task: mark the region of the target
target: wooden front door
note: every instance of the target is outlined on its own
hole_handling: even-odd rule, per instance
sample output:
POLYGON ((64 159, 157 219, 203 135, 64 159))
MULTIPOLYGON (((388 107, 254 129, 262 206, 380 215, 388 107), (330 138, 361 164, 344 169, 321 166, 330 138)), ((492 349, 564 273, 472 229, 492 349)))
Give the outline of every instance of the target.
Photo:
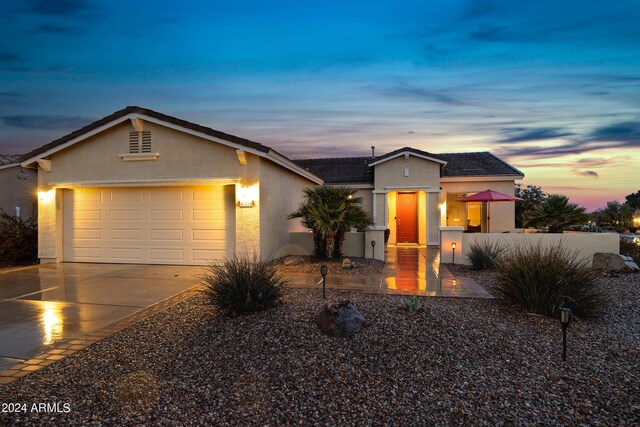
POLYGON ((418 243, 417 216, 417 193, 398 193, 397 196, 396 217, 397 233, 397 243, 418 243))

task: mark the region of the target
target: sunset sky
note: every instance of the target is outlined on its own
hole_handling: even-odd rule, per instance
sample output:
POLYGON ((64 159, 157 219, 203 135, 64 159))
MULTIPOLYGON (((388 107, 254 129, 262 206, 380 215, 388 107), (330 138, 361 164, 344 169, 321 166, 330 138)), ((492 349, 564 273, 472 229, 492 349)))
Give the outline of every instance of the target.
POLYGON ((0 5, 0 152, 19 155, 126 106, 139 105, 270 145, 290 157, 368 155, 373 144, 379 154, 407 145, 434 153, 488 150, 503 157, 527 174, 524 183, 539 185, 548 193, 562 193, 592 210, 640 189, 640 1, 593 1, 538 0, 530 3, 510 0, 372 1, 219 1, 195 2, 148 1, 24 0, 0 5))

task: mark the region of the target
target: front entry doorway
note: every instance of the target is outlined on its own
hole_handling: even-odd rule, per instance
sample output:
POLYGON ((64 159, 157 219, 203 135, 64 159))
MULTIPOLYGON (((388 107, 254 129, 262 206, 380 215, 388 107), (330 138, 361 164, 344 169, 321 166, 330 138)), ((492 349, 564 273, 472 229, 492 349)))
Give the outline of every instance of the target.
POLYGON ((396 209, 397 243, 418 243, 417 204, 417 192, 405 193, 398 192, 397 196, 396 209))

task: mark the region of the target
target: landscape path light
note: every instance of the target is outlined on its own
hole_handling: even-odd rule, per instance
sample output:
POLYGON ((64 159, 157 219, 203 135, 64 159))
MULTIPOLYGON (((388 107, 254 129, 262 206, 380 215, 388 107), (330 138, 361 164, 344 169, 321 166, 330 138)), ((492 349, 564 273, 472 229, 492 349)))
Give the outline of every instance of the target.
POLYGON ((452 264, 455 264, 455 256, 456 242, 452 242, 451 244, 452 252, 452 264))
POLYGON ((322 285, 323 289, 322 296, 323 294, 323 299, 326 299, 326 277, 328 272, 328 268, 326 265, 322 265, 320 268, 320 272, 322 276, 322 285))
POLYGON ((375 249, 376 241, 374 240, 371 241, 372 251, 372 259, 375 259, 375 249))
POLYGON ((572 316, 572 310, 569 308, 560 308, 560 321, 562 325, 563 333, 563 342, 562 361, 566 361, 567 339, 567 329, 571 320, 572 316))

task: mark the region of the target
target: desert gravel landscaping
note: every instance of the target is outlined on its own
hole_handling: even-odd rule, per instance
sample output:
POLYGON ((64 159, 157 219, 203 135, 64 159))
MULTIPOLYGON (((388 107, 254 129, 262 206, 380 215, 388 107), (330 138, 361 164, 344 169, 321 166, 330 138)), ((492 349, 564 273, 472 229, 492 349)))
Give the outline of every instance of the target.
POLYGON ((601 320, 575 321, 570 325, 568 362, 560 362, 560 328, 558 320, 529 315, 501 301, 446 298, 423 299, 423 311, 410 314, 398 308, 403 297, 349 293, 339 294, 352 300, 367 319, 367 325, 352 339, 329 338, 321 334, 312 320, 322 303, 318 290, 292 290, 283 305, 269 311, 241 317, 222 317, 205 304, 204 296, 196 296, 46 368, 0 388, 0 402, 69 402, 72 411, 65 414, 0 414, 0 425, 177 425, 379 425, 638 425, 640 421, 640 274, 601 278, 613 300, 601 320))

